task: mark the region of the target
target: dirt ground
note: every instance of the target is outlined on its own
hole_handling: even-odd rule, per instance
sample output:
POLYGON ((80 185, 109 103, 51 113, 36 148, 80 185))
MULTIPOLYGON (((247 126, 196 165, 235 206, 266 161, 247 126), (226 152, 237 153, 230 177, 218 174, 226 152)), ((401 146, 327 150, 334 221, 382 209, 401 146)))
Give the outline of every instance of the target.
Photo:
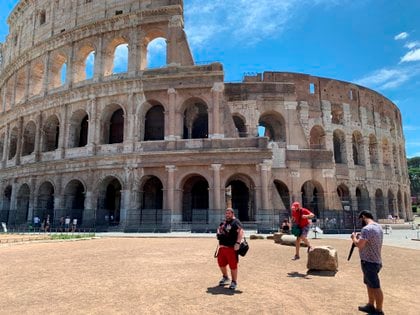
MULTIPOLYGON (((307 275, 305 248, 301 249, 301 260, 291 261, 295 248, 276 244, 271 240, 250 240, 250 250, 246 257, 240 259, 238 289, 234 292, 217 286, 220 274, 213 255, 217 240, 205 238, 103 238, 99 239, 72 241, 47 241, 0 244, 0 314, 203 314, 362 314, 357 311, 357 306, 366 302, 366 292, 362 279, 357 251, 350 262, 346 260, 350 244, 349 240, 321 239, 312 240, 313 246, 330 245, 337 249, 339 257, 339 271, 333 276, 307 275)), ((420 252, 415 250, 384 246, 383 253, 384 267, 380 274, 385 297, 384 306, 385 314, 420 314, 418 296, 420 289, 420 252)))

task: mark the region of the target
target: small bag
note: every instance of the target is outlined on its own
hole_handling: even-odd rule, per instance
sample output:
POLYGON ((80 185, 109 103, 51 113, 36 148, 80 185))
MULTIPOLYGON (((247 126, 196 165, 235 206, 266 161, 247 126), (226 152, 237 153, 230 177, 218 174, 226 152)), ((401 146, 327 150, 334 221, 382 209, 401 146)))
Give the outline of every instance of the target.
POLYGON ((301 236, 302 231, 300 227, 296 224, 293 224, 292 227, 291 232, 294 236, 298 237, 301 236))
POLYGON ((239 247, 238 252, 237 250, 238 255, 243 256, 245 256, 249 249, 249 246, 245 238, 244 238, 243 242, 241 242, 239 247))

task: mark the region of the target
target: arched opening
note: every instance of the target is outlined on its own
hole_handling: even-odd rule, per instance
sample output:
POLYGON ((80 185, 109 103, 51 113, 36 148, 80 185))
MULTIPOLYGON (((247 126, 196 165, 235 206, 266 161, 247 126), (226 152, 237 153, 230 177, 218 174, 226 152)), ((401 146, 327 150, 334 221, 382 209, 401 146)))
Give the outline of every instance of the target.
POLYGON ((69 148, 79 147, 83 147, 87 145, 88 139, 88 128, 89 130, 88 114, 83 110, 77 110, 72 116, 70 120, 69 141, 69 148))
POLYGON ((31 154, 34 152, 35 144, 36 126, 34 122, 30 121, 26 126, 23 134, 22 155, 22 156, 26 156, 31 154))
POLYGON ((163 186, 161 181, 156 176, 151 176, 144 184, 141 190, 142 192, 141 205, 141 209, 163 209, 163 186))
POLYGON ((334 154, 335 163, 340 164, 347 164, 346 153, 345 134, 340 130, 335 130, 333 134, 333 138, 334 154))
POLYGON ((388 141, 385 137, 382 142, 383 161, 384 166, 389 166, 391 165, 390 150, 388 141))
POLYGON ((397 202, 398 212, 399 218, 406 219, 404 208, 403 200, 401 190, 398 190, 397 195, 397 202))
POLYGON ((93 78, 94 77, 95 65, 95 56, 96 52, 95 51, 91 51, 88 55, 85 60, 85 79, 87 79, 88 80, 93 78))
POLYGON ((67 56, 63 53, 57 53, 52 59, 51 68, 50 87, 52 88, 56 88, 61 86, 66 83, 67 67, 67 56))
POLYGON ((87 79, 92 79, 94 74, 95 54, 95 48, 90 44, 85 44, 84 46, 79 48, 77 52, 77 55, 73 64, 73 79, 75 83, 83 81, 87 79))
POLYGON ((17 225, 26 224, 28 220, 29 208, 30 193, 30 189, 28 185, 27 184, 23 184, 20 188, 17 195, 16 206, 17 210, 16 215, 16 223, 17 225))
POLYGON ((286 184, 280 181, 276 180, 275 179, 274 183, 276 190, 283 204, 284 208, 283 208, 279 210, 284 210, 282 209, 289 211, 291 205, 290 204, 290 193, 288 188, 286 184))
POLYGON ((375 193, 375 207, 377 218, 378 219, 384 219, 387 217, 386 214, 384 202, 384 198, 383 193, 381 189, 377 189, 375 193))
POLYGON ((165 125, 164 110, 163 105, 155 105, 148 110, 145 116, 145 124, 144 141, 149 141, 164 140, 165 125))
POLYGON ((209 206, 209 186, 207 181, 204 177, 197 175, 188 178, 185 182, 183 186, 183 192, 182 211, 183 221, 187 222, 191 222, 195 216, 195 211, 199 212, 201 210, 208 210, 209 206))
POLYGON ((57 149, 58 149, 59 139, 59 129, 60 127, 58 118, 54 115, 51 115, 46 121, 44 125, 43 131, 42 146, 42 152, 46 152, 53 151, 57 149))
POLYGON ((368 190, 364 187, 359 186, 359 187, 356 188, 356 195, 358 211, 366 210, 370 210, 370 203, 369 194, 368 190))
POLYGON ((26 72, 24 68, 21 68, 16 74, 15 93, 15 104, 17 104, 23 99, 25 95, 26 81, 26 76, 25 74, 26 72))
POLYGON ((66 216, 70 216, 71 220, 77 219, 77 225, 83 225, 83 217, 85 206, 84 207, 85 201, 85 189, 83 184, 78 180, 71 180, 66 186, 64 193, 65 204, 66 216))
POLYGON ((6 134, 2 133, 0 135, 0 157, 3 157, 4 149, 4 139, 5 135, 6 134))
POLYGON ((235 175, 228 180, 226 186, 226 194, 227 204, 231 203, 231 205, 240 221, 255 221, 255 213, 254 190, 253 188, 254 186, 251 179, 244 175, 235 175))
POLYGON ((9 157, 8 155, 9 160, 13 159, 16 155, 17 151, 18 130, 18 129, 19 128, 15 127, 11 130, 10 134, 9 157))
POLYGON ((322 187, 319 183, 312 181, 307 181, 302 185, 301 190, 302 202, 302 206, 310 210, 318 217, 320 216, 320 211, 324 209, 324 202, 323 191, 322 187))
POLYGON ((11 185, 8 185, 3 192, 3 197, 2 208, 0 212, 0 217, 1 221, 0 222, 5 222, 7 225, 9 222, 9 214, 11 205, 12 187, 11 185))
POLYGON ((265 132, 264 136, 269 138, 270 141, 279 142, 286 142, 286 131, 284 118, 280 114, 273 112, 268 112, 270 113, 265 113, 260 117, 259 122, 259 126, 265 128, 265 132))
POLYGON ((324 129, 320 126, 315 126, 311 129, 310 134, 310 148, 313 149, 318 150, 325 149, 325 133, 324 129))
POLYGON ((39 187, 37 202, 37 206, 34 212, 34 216, 36 215, 40 217, 42 222, 49 220, 50 223, 53 222, 54 216, 54 195, 55 191, 53 185, 49 182, 45 182, 39 187))
POLYGON ((365 164, 364 157, 363 139, 362 135, 358 132, 354 132, 352 136, 352 141, 353 157, 354 165, 361 165, 361 166, 365 164))
POLYGON ((184 128, 183 139, 191 139, 208 138, 208 112, 207 105, 200 101, 193 101, 191 104, 187 105, 184 114, 184 128))
POLYGON ((101 183, 100 188, 99 206, 100 212, 105 213, 105 220, 111 225, 117 225, 120 223, 121 205, 121 194, 122 186, 120 182, 117 178, 113 177, 108 177, 101 183))
POLYGON ((165 38, 159 37, 151 41, 147 46, 147 68, 151 69, 154 68, 158 68, 163 67, 167 65, 167 43, 165 38))
POLYGON ((124 73, 128 72, 128 57, 129 47, 127 43, 123 43, 115 47, 114 53, 113 66, 113 74, 124 73))
POLYGON ((337 193, 338 195, 344 210, 351 210, 351 197, 349 188, 345 185, 344 184, 340 184, 337 188, 337 193))
POLYGON ((233 114, 233 119, 236 129, 237 133, 239 137, 247 137, 247 129, 245 123, 245 119, 242 117, 236 114, 234 116, 233 114))

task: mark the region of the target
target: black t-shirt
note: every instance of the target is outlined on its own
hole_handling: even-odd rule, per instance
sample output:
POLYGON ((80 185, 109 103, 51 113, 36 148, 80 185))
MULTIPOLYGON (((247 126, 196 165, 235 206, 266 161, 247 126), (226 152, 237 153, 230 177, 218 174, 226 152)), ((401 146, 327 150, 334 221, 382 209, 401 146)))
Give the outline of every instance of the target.
POLYGON ((237 240, 238 236, 238 232, 239 228, 242 228, 242 224, 237 218, 234 219, 230 221, 225 221, 220 224, 219 227, 217 234, 217 237, 219 241, 219 245, 229 246, 230 247, 234 246, 237 240))

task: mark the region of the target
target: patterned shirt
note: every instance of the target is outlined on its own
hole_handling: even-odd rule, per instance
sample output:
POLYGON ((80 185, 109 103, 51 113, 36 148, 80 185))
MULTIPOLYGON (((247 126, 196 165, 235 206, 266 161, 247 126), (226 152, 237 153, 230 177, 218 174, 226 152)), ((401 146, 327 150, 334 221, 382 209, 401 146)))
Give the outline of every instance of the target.
POLYGON ((366 245, 359 250, 360 259, 365 261, 375 263, 382 264, 381 254, 381 250, 383 242, 383 232, 382 227, 378 223, 374 222, 363 227, 361 231, 360 239, 367 240, 366 245))

